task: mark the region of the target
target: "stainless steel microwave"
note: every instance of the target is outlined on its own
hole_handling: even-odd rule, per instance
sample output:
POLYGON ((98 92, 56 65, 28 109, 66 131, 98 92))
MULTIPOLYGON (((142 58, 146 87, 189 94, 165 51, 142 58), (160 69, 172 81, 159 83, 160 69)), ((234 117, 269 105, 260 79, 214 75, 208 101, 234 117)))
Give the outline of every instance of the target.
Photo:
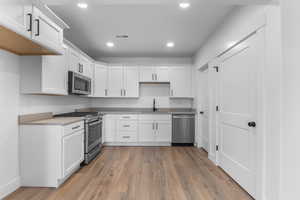
POLYGON ((69 71, 68 74, 68 88, 69 94, 78 95, 87 95, 91 94, 91 80, 90 78, 74 72, 73 71, 69 71))

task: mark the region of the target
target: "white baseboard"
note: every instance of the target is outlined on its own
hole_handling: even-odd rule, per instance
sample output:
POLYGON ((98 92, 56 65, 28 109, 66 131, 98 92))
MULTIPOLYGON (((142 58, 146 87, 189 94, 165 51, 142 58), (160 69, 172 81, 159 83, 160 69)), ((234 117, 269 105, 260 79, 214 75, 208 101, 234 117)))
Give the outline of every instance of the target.
POLYGON ((153 147, 159 146, 157 147, 162 146, 171 146, 171 143, 165 142, 148 142, 142 143, 144 142, 130 143, 126 143, 110 142, 106 143, 105 141, 104 146, 125 146, 129 147, 131 146, 135 147, 142 146, 150 146, 148 147, 155 146, 153 147))
POLYGON ((210 160, 216 165, 217 165, 216 160, 216 156, 212 154, 209 154, 208 156, 209 160, 210 160))
POLYGON ((4 185, 0 186, 0 199, 2 199, 19 188, 21 184, 20 183, 20 177, 17 177, 15 178, 8 183, 4 185))

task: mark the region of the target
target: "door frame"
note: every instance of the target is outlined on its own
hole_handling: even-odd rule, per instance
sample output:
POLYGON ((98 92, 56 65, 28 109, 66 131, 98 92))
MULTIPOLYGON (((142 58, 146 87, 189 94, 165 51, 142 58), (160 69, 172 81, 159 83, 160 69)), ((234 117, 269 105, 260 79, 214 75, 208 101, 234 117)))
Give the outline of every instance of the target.
MULTIPOLYGON (((255 155, 256 161, 256 200, 263 200, 264 183, 265 166, 266 158, 265 160, 266 153, 266 149, 265 140, 266 136, 265 127, 265 90, 264 83, 265 75, 264 73, 266 64, 265 61, 265 52, 266 44, 265 31, 265 27, 261 27, 248 35, 233 46, 217 57, 210 65, 211 68, 218 66, 223 55, 224 55, 232 49, 241 44, 245 41, 252 37, 259 37, 258 40, 262 41, 257 43, 260 45, 258 46, 260 53, 261 68, 258 68, 258 75, 257 79, 258 83, 257 94, 257 122, 258 126, 256 128, 256 150, 255 155)), ((214 89, 216 95, 213 97, 217 105, 221 104, 220 103, 220 87, 219 89, 220 79, 218 74, 214 70, 214 75, 216 86, 214 89)), ((219 145, 220 139, 219 114, 215 109, 216 142, 216 145, 219 145)), ((214 163, 219 167, 219 153, 220 152, 216 151, 214 163)), ((214 146, 210 148, 215 148, 214 146)))
MULTIPOLYGON (((197 132, 197 142, 198 148, 202 148, 208 152, 209 152, 209 132, 208 135, 208 145, 208 149, 206 149, 204 148, 203 131, 203 117, 200 113, 203 109, 203 99, 200 100, 200 96, 202 96, 200 90, 197 90, 197 129, 196 134, 197 132)), ((197 79, 200 80, 202 75, 206 72, 208 77, 209 75, 209 65, 207 62, 206 64, 197 69, 197 79)), ((207 92, 209 92, 209 84, 207 84, 207 92)), ((197 84, 197 88, 198 88, 200 83, 198 80, 197 84)), ((210 78, 207 78, 207 82, 209 79, 210 78)))

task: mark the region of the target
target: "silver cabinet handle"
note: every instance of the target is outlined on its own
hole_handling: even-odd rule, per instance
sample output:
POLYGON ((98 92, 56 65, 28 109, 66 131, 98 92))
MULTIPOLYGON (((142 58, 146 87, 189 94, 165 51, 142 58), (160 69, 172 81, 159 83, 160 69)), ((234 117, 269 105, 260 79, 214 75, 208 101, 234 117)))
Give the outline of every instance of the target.
POLYGON ((105 89, 105 96, 107 96, 107 89, 105 89))
POLYGON ((126 119, 130 119, 130 116, 123 116, 122 118, 126 119))
POLYGON ((155 125, 153 121, 152 125, 152 129, 155 130, 155 125))
POLYGON ((171 89, 171 96, 173 96, 173 89, 171 89))
POLYGON ((130 127, 130 125, 123 125, 123 127, 130 127))
POLYGON ((158 78, 156 77, 158 77, 156 73, 155 75, 155 79, 157 82, 158 78))
POLYGON ((120 93, 121 91, 121 96, 123 96, 123 89, 121 89, 121 90, 120 93))
POLYGON ((154 80, 154 74, 152 74, 152 80, 154 80))
POLYGON ((131 137, 129 136, 123 136, 123 138, 128 139, 131 137))
POLYGON ((26 30, 29 32, 33 31, 32 30, 32 15, 33 14, 29 13, 26 15, 29 16, 29 28, 26 30))
POLYGON ((35 36, 40 36, 40 20, 39 19, 35 19, 37 28, 37 32, 36 32, 35 36))
POLYGON ((126 96, 126 91, 127 90, 123 89, 123 96, 126 96))
POLYGON ((158 123, 156 123, 156 130, 158 130, 158 123))

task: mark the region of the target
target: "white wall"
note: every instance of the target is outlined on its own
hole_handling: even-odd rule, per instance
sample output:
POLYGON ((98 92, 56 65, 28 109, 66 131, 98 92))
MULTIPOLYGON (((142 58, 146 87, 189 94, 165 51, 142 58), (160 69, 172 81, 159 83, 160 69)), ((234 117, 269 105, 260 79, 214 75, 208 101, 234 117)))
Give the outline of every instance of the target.
POLYGON ((299 185, 300 175, 299 168, 300 170, 300 155, 299 157, 300 147, 299 143, 300 139, 299 123, 300 103, 300 77, 299 79, 300 71, 299 61, 300 53, 300 28, 299 24, 300 14, 299 10, 300 8, 300 0, 281 0, 282 7, 283 53, 283 60, 282 87, 283 91, 282 98, 282 123, 283 121, 281 141, 282 147, 281 157, 282 155, 281 166, 281 176, 282 180, 281 185, 281 200, 295 199, 299 199, 300 195, 299 185))
POLYGON ((0 200, 4 195, 14 191, 18 187, 20 183, 19 172, 18 149, 18 123, 19 81, 19 62, 18 57, 14 55, 1 50, 0 51, 0 117, 0 122, 1 126, 0 131, 0 200))
POLYGON ((18 141, 18 114, 26 114, 46 112, 55 112, 55 113, 71 111, 76 108, 89 107, 90 104, 89 99, 74 97, 48 96, 19 95, 19 81, 20 77, 19 68, 23 66, 19 61, 19 56, 0 50, 0 122, 1 126, 0 133, 0 199, 7 194, 15 190, 20 185, 19 170, 18 141))
POLYGON ((90 101, 88 98, 84 98, 69 96, 52 96, 30 95, 20 95, 19 102, 20 102, 19 107, 19 114, 23 115, 24 114, 40 113, 45 112, 52 112, 55 114, 65 112, 69 112, 74 111, 74 109, 90 107, 90 101))
MULTIPOLYGON (((214 60, 215 57, 230 47, 233 43, 237 42, 255 30, 260 21, 265 20, 267 24, 265 28, 266 32, 266 56, 264 74, 264 93, 263 95, 265 107, 264 125, 265 130, 264 134, 265 142, 265 155, 264 159, 265 169, 263 178, 265 183, 264 186, 262 199, 271 200, 275 200, 279 199, 279 179, 280 147, 280 104, 281 58, 281 46, 280 42, 281 38, 280 13, 280 7, 275 5, 276 6, 257 6, 239 7, 232 13, 208 40, 206 43, 197 53, 194 60, 195 66, 195 73, 196 84, 199 84, 197 73, 197 69, 207 63, 214 60)), ((195 108, 200 109, 201 105, 201 98, 196 98, 194 105, 195 108)), ((198 92, 198 97, 201 93, 198 92)))
MULTIPOLYGON (((193 104, 193 99, 169 99, 169 89, 170 85, 166 84, 140 84, 140 98, 136 99, 110 99, 96 98, 92 99, 91 104, 94 107, 120 107, 143 108, 152 108, 153 98, 156 99, 158 107, 163 108, 191 108, 193 104)), ((169 66, 192 65, 192 58, 185 58, 187 57, 179 58, 156 58, 140 57, 136 58, 110 57, 108 58, 98 58, 103 62, 109 63, 109 65, 116 65, 120 64, 130 66, 169 66)))

